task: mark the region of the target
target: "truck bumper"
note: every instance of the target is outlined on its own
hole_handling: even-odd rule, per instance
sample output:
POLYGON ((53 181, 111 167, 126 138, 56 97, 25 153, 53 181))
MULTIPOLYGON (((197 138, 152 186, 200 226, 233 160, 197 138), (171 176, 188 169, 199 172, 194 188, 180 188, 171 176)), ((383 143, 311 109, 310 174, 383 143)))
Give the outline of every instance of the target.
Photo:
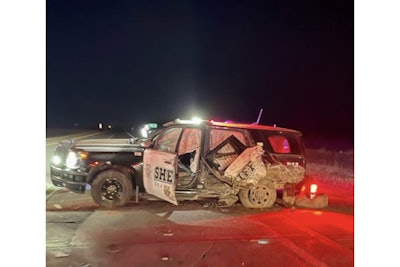
POLYGON ((86 189, 86 183, 87 173, 83 172, 62 169, 54 166, 51 166, 51 180, 53 184, 54 185, 58 187, 64 187, 73 192, 78 193, 84 193, 86 189))

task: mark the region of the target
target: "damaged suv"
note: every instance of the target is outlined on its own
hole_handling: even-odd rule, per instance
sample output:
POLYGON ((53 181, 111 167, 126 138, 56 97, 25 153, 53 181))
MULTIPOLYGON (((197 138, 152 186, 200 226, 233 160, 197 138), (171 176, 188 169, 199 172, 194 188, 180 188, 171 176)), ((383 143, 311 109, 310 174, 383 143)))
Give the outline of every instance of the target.
POLYGON ((148 139, 102 139, 84 140, 79 142, 65 141, 59 144, 54 153, 51 169, 51 180, 55 186, 65 187, 76 193, 84 193, 89 187, 94 201, 101 206, 109 208, 123 206, 135 196, 136 203, 142 198, 162 199, 176 205, 182 200, 193 200, 215 198, 221 205, 230 206, 239 201, 247 208, 269 208, 278 203, 288 206, 299 205, 316 208, 325 208, 328 203, 326 195, 318 196, 315 184, 311 185, 305 180, 306 157, 300 131, 266 125, 208 121, 187 121, 179 119, 166 124, 148 139))

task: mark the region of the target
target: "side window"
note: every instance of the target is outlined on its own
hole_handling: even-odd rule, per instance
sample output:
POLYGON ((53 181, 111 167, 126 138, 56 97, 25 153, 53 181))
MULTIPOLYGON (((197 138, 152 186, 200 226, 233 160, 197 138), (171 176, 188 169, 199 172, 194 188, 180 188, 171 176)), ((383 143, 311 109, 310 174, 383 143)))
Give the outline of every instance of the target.
POLYGON ((268 137, 268 140, 271 145, 271 146, 275 153, 282 153, 286 154, 287 153, 291 153, 291 149, 288 141, 284 136, 278 135, 272 135, 268 137))
POLYGON ((235 137, 243 144, 246 145, 246 140, 245 136, 242 132, 238 131, 229 130, 221 129, 212 129, 210 132, 210 150, 212 150, 220 144, 231 136, 233 135, 235 137))
POLYGON ((180 134, 182 130, 181 128, 171 128, 166 131, 158 136, 155 146, 156 149, 161 151, 168 152, 173 152, 173 154, 176 150, 177 142, 179 138, 180 134))
POLYGON ((186 128, 183 132, 180 142, 178 150, 178 154, 180 162, 185 166, 189 168, 192 173, 196 173, 198 167, 198 163, 200 155, 201 134, 201 130, 196 128, 186 128))

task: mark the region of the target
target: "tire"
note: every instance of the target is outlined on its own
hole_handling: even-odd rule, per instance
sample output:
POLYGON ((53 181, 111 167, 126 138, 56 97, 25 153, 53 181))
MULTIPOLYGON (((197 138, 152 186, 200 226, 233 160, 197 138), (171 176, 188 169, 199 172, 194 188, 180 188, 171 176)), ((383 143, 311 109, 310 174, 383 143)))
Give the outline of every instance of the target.
POLYGON ((266 180, 260 180, 258 184, 248 189, 241 189, 238 195, 241 202, 244 207, 249 208, 256 208, 260 209, 267 208, 271 208, 275 203, 277 196, 276 190, 271 183, 266 180))
POLYGON ((93 199, 99 206, 108 208, 112 208, 124 206, 132 197, 133 192, 133 188, 132 183, 128 177, 124 173, 114 170, 107 170, 98 174, 93 181, 91 188, 91 194, 93 199))

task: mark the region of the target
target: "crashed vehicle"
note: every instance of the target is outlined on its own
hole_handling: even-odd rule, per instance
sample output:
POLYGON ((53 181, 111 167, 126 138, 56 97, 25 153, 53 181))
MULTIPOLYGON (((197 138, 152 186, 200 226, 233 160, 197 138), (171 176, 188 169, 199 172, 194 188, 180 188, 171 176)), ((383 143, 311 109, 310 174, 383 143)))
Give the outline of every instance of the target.
POLYGON ((123 206, 134 198, 137 203, 141 199, 161 199, 177 205, 182 200, 218 199, 220 206, 231 206, 239 200, 245 208, 270 208, 277 204, 288 206, 301 206, 313 208, 325 208, 328 204, 327 195, 318 195, 317 184, 312 184, 305 178, 306 158, 301 132, 294 130, 273 126, 227 122, 176 120, 165 124, 149 139, 101 139, 83 140, 78 142, 66 141, 59 144, 54 153, 51 168, 51 179, 54 186, 65 187, 76 193, 83 193, 89 188, 94 201, 100 206, 111 208, 123 206))

